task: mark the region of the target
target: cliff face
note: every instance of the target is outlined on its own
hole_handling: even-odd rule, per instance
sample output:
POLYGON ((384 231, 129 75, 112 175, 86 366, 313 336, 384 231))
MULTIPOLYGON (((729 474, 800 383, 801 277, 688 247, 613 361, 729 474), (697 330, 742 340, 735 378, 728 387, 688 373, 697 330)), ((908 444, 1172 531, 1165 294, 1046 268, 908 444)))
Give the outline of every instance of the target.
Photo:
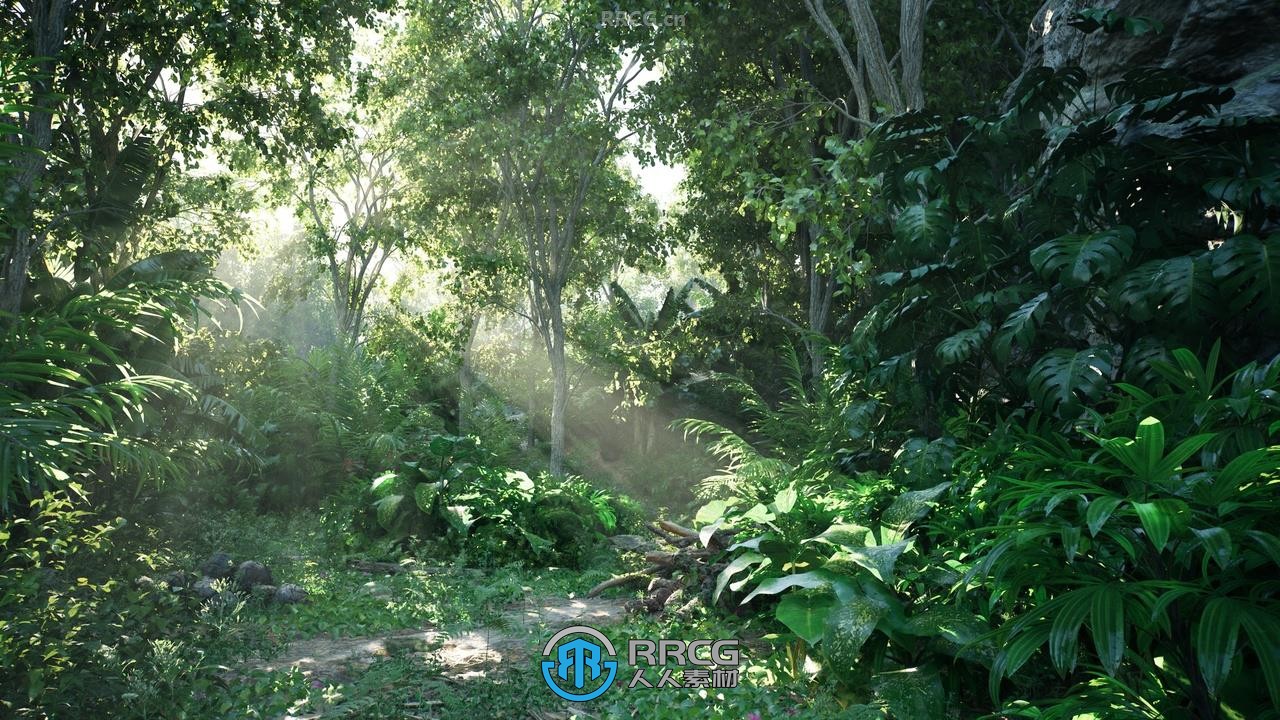
MULTIPOLYGON (((1232 115, 1280 115, 1280 0, 1047 0, 1031 22, 1028 67, 1042 65, 1056 68, 1069 65, 1080 65, 1096 80, 1099 88, 1137 66, 1171 69, 1199 83, 1232 85, 1238 95, 1222 110, 1232 115), (1087 8, 1108 8, 1126 16, 1148 17, 1163 24, 1163 31, 1132 38, 1124 34, 1082 33, 1066 23, 1077 11, 1087 8)), ((1101 93, 1090 92, 1084 102, 1104 102, 1101 93)))

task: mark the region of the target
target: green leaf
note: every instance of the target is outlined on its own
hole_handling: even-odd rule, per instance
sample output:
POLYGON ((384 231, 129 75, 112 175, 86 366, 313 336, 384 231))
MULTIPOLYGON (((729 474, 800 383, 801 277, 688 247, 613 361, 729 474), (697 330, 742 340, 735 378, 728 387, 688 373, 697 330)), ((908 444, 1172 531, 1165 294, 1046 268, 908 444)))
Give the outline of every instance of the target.
POLYGON ((926 516, 932 508, 935 500, 951 486, 952 482, 944 482, 927 489, 906 492, 896 498, 881 516, 881 524, 904 532, 909 526, 926 516))
POLYGON ((1008 316, 996 333, 993 343, 993 350, 996 357, 1001 363, 1007 362, 1014 343, 1025 349, 1030 348, 1038 327, 1046 316, 1050 307, 1048 292, 1042 292, 1026 302, 1008 316))
POLYGON ((1274 608, 1263 608, 1251 605, 1237 604, 1239 619, 1259 660, 1273 705, 1280 706, 1280 620, 1277 619, 1274 608))
POLYGON ((1028 389, 1032 398, 1042 410, 1064 417, 1075 417, 1081 412, 1084 402, 1098 399, 1106 388, 1113 367, 1110 350, 1102 347, 1095 347, 1075 352, 1065 349, 1053 350, 1038 360, 1030 369, 1028 376, 1028 389))
POLYGON ((811 645, 817 644, 823 637, 828 617, 837 600, 828 594, 791 593, 782 598, 775 610, 775 617, 798 636, 811 645))
POLYGON ((950 233, 952 224, 950 216, 940 201, 933 201, 925 204, 907 207, 898 216, 894 229, 897 236, 909 246, 922 245, 928 247, 941 247, 950 233))
POLYGON ((975 327, 963 330, 941 341, 935 349, 936 356, 943 366, 953 365, 966 361, 974 355, 991 332, 992 326, 985 319, 975 327))
POLYGON ((389 471, 382 474, 372 480, 370 490, 375 493, 397 478, 397 473, 389 471))
POLYGON ((864 547, 867 543, 867 539, 870 533, 870 529, 860 525, 844 523, 837 523, 832 525, 817 536, 805 540, 802 542, 822 542, 848 549, 864 547))
POLYGON ((1280 539, 1268 532, 1257 530, 1249 530, 1244 533, 1257 544, 1262 551, 1271 561, 1275 565, 1280 566, 1280 539))
POLYGON ((733 576, 746 569, 765 560, 765 556, 756 552, 745 552, 736 557, 718 574, 712 600, 713 604, 717 603, 722 592, 733 576))
POLYGON ((1090 613, 1090 628, 1099 658, 1105 672, 1114 678, 1124 654, 1125 642, 1124 603, 1123 596, 1117 586, 1107 585, 1094 592, 1090 613))
POLYGON ((1132 252, 1135 234, 1129 226, 1119 226, 1101 232, 1088 235, 1066 235, 1047 242, 1032 250, 1030 256, 1032 265, 1042 277, 1058 276, 1058 281, 1068 287, 1084 285, 1096 279, 1104 280, 1119 273, 1132 252))
POLYGON ((1145 532, 1157 551, 1161 552, 1167 543, 1171 533, 1183 523, 1188 510, 1186 503, 1175 499, 1160 499, 1152 502, 1143 503, 1137 502, 1131 503, 1145 532))
POLYGON ((1117 295, 1118 305, 1138 322, 1145 322, 1157 317, 1183 323, 1196 323, 1213 312, 1217 289, 1207 253, 1197 258, 1187 255, 1144 263, 1125 275, 1118 283, 1117 295))
POLYGON ((1241 613, 1235 602, 1229 598, 1217 597, 1208 602, 1195 629, 1195 641, 1197 661, 1202 677, 1210 693, 1216 696, 1218 690, 1229 674, 1235 657, 1241 620, 1241 613))
POLYGON ((850 668, 857 662, 861 648, 874 629, 886 610, 880 604, 866 597, 856 596, 845 603, 838 605, 829 613, 823 636, 823 649, 830 662, 838 668, 850 668))
POLYGON ((777 493, 771 507, 779 515, 788 514, 793 508, 798 498, 798 494, 794 484, 792 484, 777 493))
POLYGON ((888 545, 864 547, 860 548, 848 548, 832 556, 831 560, 848 560, 867 570, 880 581, 887 583, 891 581, 894 568, 899 557, 910 545, 910 541, 903 541, 888 545))
POLYGON ((761 583, 740 602, 746 604, 759 595, 771 595, 780 593, 791 588, 798 587, 812 589, 825 588, 831 585, 831 574, 818 571, 812 571, 771 578, 761 583))
POLYGON ((1096 536, 1116 509, 1122 502, 1122 498, 1111 496, 1103 496, 1091 500, 1086 511, 1086 520, 1091 536, 1096 536))
POLYGON ((1280 234, 1273 234, 1264 241, 1250 235, 1241 235, 1228 239, 1210 253, 1213 267, 1213 275, 1218 281, 1228 308, 1234 315, 1256 310, 1273 318, 1280 314, 1280 234))
POLYGON ((1208 557, 1218 564, 1220 568, 1225 569, 1233 554, 1233 546, 1230 534, 1224 529, 1220 527, 1212 527, 1201 529, 1192 529, 1193 533, 1197 536, 1204 548, 1208 557))
POLYGON ((996 657, 989 675, 989 692, 993 700, 998 702, 1000 684, 1002 680, 1015 674, 1037 650, 1049 640, 1051 629, 1049 623, 1041 622, 1019 633, 1006 643, 996 657))
POLYGON ((1082 588, 1068 593, 1055 599, 1050 605, 1052 612, 1052 619, 1049 636, 1049 647, 1051 660, 1060 673, 1068 673, 1074 670, 1077 660, 1079 631, 1091 609, 1094 588, 1082 588))
POLYGON ((700 526, 710 524, 724 517, 728 509, 732 506, 733 502, 724 500, 717 499, 709 502, 701 507, 695 515, 695 524, 700 526))

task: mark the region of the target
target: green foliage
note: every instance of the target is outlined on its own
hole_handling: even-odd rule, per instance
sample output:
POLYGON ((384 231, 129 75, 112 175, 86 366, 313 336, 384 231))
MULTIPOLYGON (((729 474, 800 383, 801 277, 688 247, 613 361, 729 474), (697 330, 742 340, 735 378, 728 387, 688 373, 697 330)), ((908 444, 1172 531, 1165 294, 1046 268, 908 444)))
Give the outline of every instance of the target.
POLYGON ((472 436, 435 435, 428 440, 422 459, 404 462, 401 470, 386 472, 373 479, 368 491, 369 508, 381 531, 393 538, 410 538, 428 543, 432 552, 448 555, 462 554, 464 560, 490 566, 513 562, 580 567, 593 556, 604 533, 617 530, 618 517, 610 496, 575 478, 559 480, 543 474, 534 479, 522 471, 492 466, 493 457, 472 436))

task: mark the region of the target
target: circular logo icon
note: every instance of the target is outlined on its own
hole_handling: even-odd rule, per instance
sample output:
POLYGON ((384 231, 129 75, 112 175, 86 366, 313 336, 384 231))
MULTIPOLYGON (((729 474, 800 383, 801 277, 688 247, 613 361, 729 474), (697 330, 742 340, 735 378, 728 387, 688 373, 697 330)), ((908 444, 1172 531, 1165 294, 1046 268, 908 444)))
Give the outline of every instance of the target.
POLYGON ((609 688, 615 679, 618 662, 613 659, 616 654, 612 643, 596 629, 586 626, 570 626, 553 635, 543 648, 542 675, 549 688, 559 697, 572 702, 583 702, 597 698, 609 688))

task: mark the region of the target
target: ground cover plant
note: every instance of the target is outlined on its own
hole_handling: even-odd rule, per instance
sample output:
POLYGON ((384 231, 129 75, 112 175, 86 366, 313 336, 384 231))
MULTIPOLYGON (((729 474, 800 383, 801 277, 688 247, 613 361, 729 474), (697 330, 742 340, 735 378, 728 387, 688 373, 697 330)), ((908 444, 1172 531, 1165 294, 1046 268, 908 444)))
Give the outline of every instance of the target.
POLYGON ((884 718, 1129 718, 1220 720, 1280 718, 1280 326, 1280 107, 1274 92, 1280 20, 1262 0, 1076 3, 1059 0, 647 2, 402 0, 159 2, 124 8, 61 0, 25 0, 0 9, 0 716, 20 718, 884 718), (629 640, 735 640, 741 662, 710 685, 674 655, 651 661, 655 687, 636 686, 629 640), (620 676, 595 699, 570 703, 562 693, 598 660, 580 644, 561 643, 558 685, 543 656, 549 637, 588 624, 619 649, 620 676))

